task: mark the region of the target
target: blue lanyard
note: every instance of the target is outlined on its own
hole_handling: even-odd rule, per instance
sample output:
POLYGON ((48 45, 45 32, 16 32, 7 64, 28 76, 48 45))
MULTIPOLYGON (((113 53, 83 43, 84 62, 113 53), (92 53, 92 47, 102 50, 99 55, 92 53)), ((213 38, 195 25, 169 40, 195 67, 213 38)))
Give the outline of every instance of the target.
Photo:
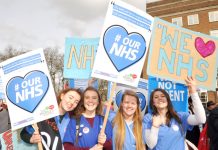
POLYGON ((66 131, 67 126, 70 120, 70 118, 68 113, 69 112, 65 113, 64 117, 60 123, 60 116, 56 116, 55 119, 55 121, 58 127, 62 142, 66 131))

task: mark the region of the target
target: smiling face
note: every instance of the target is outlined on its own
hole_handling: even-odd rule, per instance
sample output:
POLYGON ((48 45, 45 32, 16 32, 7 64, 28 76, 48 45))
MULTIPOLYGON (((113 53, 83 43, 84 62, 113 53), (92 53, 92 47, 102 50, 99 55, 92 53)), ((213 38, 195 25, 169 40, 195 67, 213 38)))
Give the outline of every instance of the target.
POLYGON ((165 94, 160 91, 155 91, 153 95, 153 105, 158 109, 156 110, 161 109, 167 109, 168 104, 167 99, 168 98, 164 95, 165 94))
POLYGON ((84 94, 84 106, 86 110, 87 111, 91 112, 96 111, 97 105, 98 107, 99 102, 98 93, 97 95, 96 91, 91 90, 87 90, 84 94))
POLYGON ((74 110, 74 109, 78 104, 81 98, 81 96, 75 91, 68 91, 67 93, 63 94, 61 94, 61 100, 60 105, 65 112, 66 110, 66 112, 74 110))
POLYGON ((123 100, 121 104, 122 105, 123 113, 123 114, 125 118, 132 118, 134 115, 136 111, 138 106, 136 97, 129 95, 125 95, 123 100))

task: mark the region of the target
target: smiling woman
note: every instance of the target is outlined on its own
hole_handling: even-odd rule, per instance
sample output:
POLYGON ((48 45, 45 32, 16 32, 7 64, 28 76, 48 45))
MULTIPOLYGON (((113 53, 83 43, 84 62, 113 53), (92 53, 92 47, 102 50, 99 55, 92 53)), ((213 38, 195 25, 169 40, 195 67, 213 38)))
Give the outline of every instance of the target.
POLYGON ((116 115, 112 121, 113 121, 113 149, 120 150, 145 150, 145 137, 143 133, 144 129, 143 131, 144 126, 142 122, 142 118, 140 114, 141 114, 140 103, 139 99, 135 92, 130 90, 126 90, 123 95, 121 101, 121 103, 117 112, 116 115))
POLYGON ((193 101, 194 109, 195 114, 190 114, 186 112, 175 112, 169 94, 165 90, 158 88, 153 91, 150 96, 150 106, 152 113, 146 114, 143 120, 146 126, 145 134, 146 138, 146 142, 149 148, 155 150, 167 150, 171 149, 184 150, 185 148, 185 135, 187 130, 191 130, 193 125, 198 125, 204 123, 206 119, 205 112, 199 97, 196 90, 195 84, 195 80, 191 77, 187 77, 185 80, 189 90, 189 94, 190 94, 193 101))

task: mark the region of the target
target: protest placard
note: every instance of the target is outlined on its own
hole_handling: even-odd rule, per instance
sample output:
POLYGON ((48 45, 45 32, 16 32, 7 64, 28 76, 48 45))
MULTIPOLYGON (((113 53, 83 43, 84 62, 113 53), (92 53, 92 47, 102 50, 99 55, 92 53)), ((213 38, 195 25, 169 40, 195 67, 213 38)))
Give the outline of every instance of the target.
POLYGON ((116 1, 110 1, 108 8, 107 14, 105 20, 104 25, 97 52, 93 70, 91 76, 94 77, 114 82, 132 86, 137 87, 146 56, 151 34, 151 32, 153 21, 153 17, 138 9, 128 4, 118 0, 116 1))
POLYGON ((42 48, 39 50, 31 51, 22 55, 9 59, 1 63, 0 64, 1 67, 0 70, 3 83, 3 87, 9 112, 11 123, 12 131, 22 127, 53 117, 59 115, 59 111, 55 94, 50 77, 46 62, 42 48))
POLYGON ((19 138, 20 130, 13 131, 9 130, 1 134, 0 135, 1 146, 2 150, 38 150, 37 145, 35 144, 28 144, 23 141, 19 138))
POLYGON ((191 76, 195 79, 198 86, 204 89, 215 90, 216 86, 216 80, 218 64, 218 49, 217 51, 218 43, 218 38, 217 38, 183 28, 162 20, 158 18, 155 18, 150 47, 148 61, 147 73, 152 76, 164 78, 170 80, 181 83, 185 83, 184 80, 187 76, 191 76))
POLYGON ((65 46, 64 61, 64 78, 73 79, 86 79, 90 78, 92 69, 93 67, 95 56, 99 42, 99 38, 66 38, 65 46))
POLYGON ((170 97, 170 99, 172 102, 174 109, 179 112, 188 112, 188 90, 186 85, 180 83, 176 83, 165 79, 157 78, 149 76, 148 81, 148 89, 149 97, 150 99, 150 94, 154 89, 159 88, 166 90, 170 97))

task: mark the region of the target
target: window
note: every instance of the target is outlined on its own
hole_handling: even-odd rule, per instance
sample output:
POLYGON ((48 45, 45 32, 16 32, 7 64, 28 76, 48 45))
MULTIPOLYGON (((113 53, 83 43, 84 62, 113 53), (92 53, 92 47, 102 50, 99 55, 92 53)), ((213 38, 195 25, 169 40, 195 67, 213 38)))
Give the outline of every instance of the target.
POLYGON ((189 15, 188 18, 188 25, 192 25, 199 24, 199 21, 198 14, 193 14, 195 15, 189 15))
POLYGON ((218 11, 212 11, 214 12, 210 12, 208 13, 209 17, 209 22, 213 22, 218 21, 218 11))
POLYGON ((183 26, 182 17, 177 17, 179 18, 172 18, 172 23, 178 25, 179 26, 183 26))
POLYGON ((211 30, 210 33, 211 37, 212 36, 218 37, 218 30, 211 30))

